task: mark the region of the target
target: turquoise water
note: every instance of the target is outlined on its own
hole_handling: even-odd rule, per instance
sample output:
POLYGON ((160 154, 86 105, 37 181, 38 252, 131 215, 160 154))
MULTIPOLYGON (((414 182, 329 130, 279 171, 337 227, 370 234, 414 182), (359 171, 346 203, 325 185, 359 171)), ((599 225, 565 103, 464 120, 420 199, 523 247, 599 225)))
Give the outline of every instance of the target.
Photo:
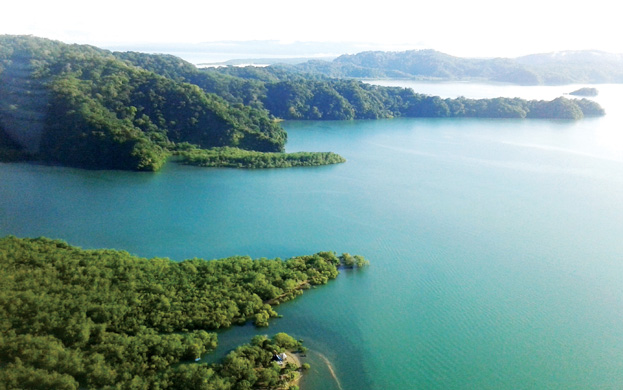
MULTIPOLYGON (((580 121, 408 119, 343 122, 286 122, 290 150, 330 150, 342 154, 349 162, 329 167, 270 170, 203 169, 169 164, 158 174, 81 170, 25 164, 0 164, 0 235, 54 237, 87 248, 112 247, 146 257, 159 256, 180 260, 193 257, 214 258, 235 255, 282 258, 325 250, 363 254, 373 263, 363 272, 343 272, 338 279, 276 309, 285 317, 273 321, 269 328, 237 327, 221 333, 219 355, 255 334, 285 331, 305 340, 312 369, 302 383, 303 389, 620 389, 623 382, 623 139, 623 119, 616 110, 623 94, 623 86, 601 86, 599 99, 608 111, 607 117, 580 121), (332 377, 324 358, 331 362, 338 380, 332 377)), ((576 87, 507 87, 487 85, 439 84, 439 94, 477 97, 517 95, 535 98, 571 91, 576 87)))

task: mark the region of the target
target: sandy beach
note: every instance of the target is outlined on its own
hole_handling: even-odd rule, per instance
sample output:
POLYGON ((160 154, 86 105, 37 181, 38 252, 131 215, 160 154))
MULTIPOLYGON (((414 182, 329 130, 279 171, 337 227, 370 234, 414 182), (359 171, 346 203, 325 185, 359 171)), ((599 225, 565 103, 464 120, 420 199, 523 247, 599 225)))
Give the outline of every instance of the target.
POLYGON ((302 365, 300 357, 294 352, 289 350, 288 350, 284 353, 286 353, 286 359, 284 360, 284 364, 290 363, 296 365, 298 368, 296 377, 291 381, 289 382, 287 387, 291 386, 292 385, 298 385, 303 374, 302 371, 302 365))
POLYGON ((295 365, 300 368, 302 365, 300 358, 296 353, 288 350, 287 352, 286 350, 286 357, 285 361, 286 365, 288 363, 296 364, 295 365))

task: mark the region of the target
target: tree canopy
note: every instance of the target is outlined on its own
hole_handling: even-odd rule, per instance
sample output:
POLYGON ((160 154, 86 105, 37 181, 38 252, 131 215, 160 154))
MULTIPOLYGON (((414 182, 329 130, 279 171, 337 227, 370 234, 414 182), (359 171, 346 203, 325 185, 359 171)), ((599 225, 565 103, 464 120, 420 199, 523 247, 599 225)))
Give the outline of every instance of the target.
POLYGON ((346 160, 337 154, 329 152, 319 152, 273 153, 264 153, 244 150, 236 148, 225 147, 223 148, 214 148, 209 150, 201 149, 195 149, 185 150, 178 153, 183 164, 207 167, 254 168, 252 169, 265 168, 278 168, 327 165, 345 162, 346 160))
MULTIPOLYGON (((371 119, 401 117, 551 118, 573 119, 604 115, 603 109, 594 101, 560 98, 550 101, 531 101, 515 98, 477 99, 446 99, 417 93, 410 89, 377 86, 350 79, 337 79, 288 67, 229 67, 213 69, 200 69, 181 59, 169 55, 111 52, 86 45, 69 45, 41 38, 0 35, 0 156, 4 161, 33 158, 91 169, 126 169, 156 171, 163 165, 170 154, 180 150, 180 145, 191 144, 195 149, 232 148, 255 152, 282 153, 288 136, 276 119, 334 120, 371 119)), ((401 65, 412 70, 454 73, 461 67, 450 61, 451 57, 427 52, 417 54, 431 60, 424 63, 405 63, 401 65)), ((407 60, 388 54, 365 53, 358 56, 341 58, 340 62, 383 65, 407 60)), ((320 154, 306 160, 304 165, 342 162, 343 158, 330 158, 320 154)), ((289 166, 292 156, 280 156, 278 166, 289 166)), ((239 162, 221 160, 227 166, 237 166, 239 162)), ((512 72, 521 73, 522 69, 512 67, 512 72)), ((275 165, 253 163, 255 167, 275 165)), ((213 166, 214 161, 197 165, 213 166)), ((223 154, 220 150, 205 155, 223 154)), ((276 156, 270 155, 264 159, 271 160, 276 156)))
POLYGON ((251 150, 274 152, 283 151, 286 138, 286 132, 264 111, 240 104, 232 104, 218 96, 166 73, 162 75, 130 64, 107 51, 84 45, 68 45, 53 41, 30 37, 0 36, 0 115, 5 137, 24 142, 44 159, 87 168, 105 168, 151 170, 158 170, 176 143, 189 142, 203 148, 230 146, 251 150))
POLYGON ((268 319, 277 315, 272 306, 300 295, 305 287, 326 283, 338 275, 338 268, 343 261, 330 251, 283 260, 236 257, 208 261, 197 259, 175 262, 165 258, 143 259, 118 250, 84 250, 60 241, 43 238, 23 239, 9 236, 0 239, 0 383, 7 388, 75 389, 79 388, 164 389, 238 389, 262 386, 280 378, 279 372, 264 359, 276 348, 299 348, 299 344, 282 335, 272 340, 257 340, 226 358, 224 363, 212 366, 187 363, 214 349, 217 344, 216 334, 208 331, 254 320, 257 326, 268 326, 268 319), (240 358, 248 359, 245 363, 234 363, 240 358), (273 370, 262 374, 261 368, 273 370))
MULTIPOLYGON (((586 99, 567 99, 551 101, 528 100, 517 98, 471 99, 463 98, 443 99, 439 97, 421 94, 406 88, 377 86, 350 79, 330 78, 323 74, 306 72, 306 69, 277 65, 263 68, 250 66, 197 69, 190 64, 174 57, 139 53, 114 53, 119 57, 137 66, 197 85, 205 91, 216 94, 233 104, 244 104, 269 112, 272 116, 284 119, 327 120, 373 119, 399 117, 459 117, 580 119, 586 116, 602 116, 606 112, 596 103, 586 99), (562 111, 559 105, 563 105, 568 108, 562 111)), ((440 57, 434 61, 412 66, 423 71, 438 68, 448 72, 452 67, 440 64, 454 57, 424 51, 423 56, 430 59, 440 57)), ((373 60, 379 53, 361 53, 361 62, 368 63, 362 58, 368 58, 379 66, 389 62, 382 60, 373 60)), ((473 68, 484 66, 479 62, 474 64, 473 68)), ((521 70, 513 68, 515 74, 521 70)), ((495 63, 505 63, 502 59, 495 63)))

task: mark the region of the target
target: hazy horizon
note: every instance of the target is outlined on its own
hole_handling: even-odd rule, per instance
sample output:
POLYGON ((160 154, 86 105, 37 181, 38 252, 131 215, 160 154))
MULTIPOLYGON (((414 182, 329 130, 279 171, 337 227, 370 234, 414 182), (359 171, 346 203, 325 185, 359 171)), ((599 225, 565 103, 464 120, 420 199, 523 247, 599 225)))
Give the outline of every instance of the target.
POLYGON ((359 42, 301 41, 283 42, 277 40, 209 41, 196 43, 180 42, 161 43, 153 42, 130 42, 118 44, 97 44, 90 42, 76 42, 32 34, 26 34, 39 37, 56 40, 66 43, 88 44, 112 51, 133 51, 149 53, 174 55, 194 64, 213 64, 250 60, 247 64, 272 64, 281 59, 288 63, 298 63, 313 59, 330 61, 342 55, 349 55, 370 51, 402 52, 416 50, 433 50, 453 56, 465 58, 517 58, 528 55, 580 51, 596 51, 613 54, 623 55, 623 54, 596 49, 585 49, 530 52, 515 56, 491 56, 459 55, 434 48, 416 47, 405 45, 388 45, 359 42))
POLYGON ((529 54, 571 50, 596 50, 623 54, 623 42, 619 41, 618 15, 614 3, 598 0, 585 4, 555 4, 534 0, 528 0, 511 9, 508 5, 490 0, 477 0, 467 3, 454 0, 424 4, 409 5, 393 0, 383 2, 383 7, 351 2, 334 2, 326 0, 293 4, 284 0, 270 0, 262 3, 245 0, 235 3, 199 4, 186 0, 173 3, 112 0, 101 6, 87 6, 75 0, 60 0, 52 3, 36 0, 7 3, 0 18, 0 34, 25 34, 58 40, 68 43, 89 44, 105 48, 124 47, 132 49, 154 44, 179 46, 229 41, 238 42, 273 40, 287 45, 294 42, 356 43, 379 50, 397 51, 412 49, 432 49, 456 56, 467 57, 516 57, 529 54))
POLYGON ((458 55, 431 47, 390 44, 386 45, 371 43, 346 41, 342 42, 320 41, 302 41, 284 42, 276 40, 241 40, 239 41, 210 41, 195 43, 182 42, 176 43, 142 43, 138 42, 132 43, 103 45, 102 47, 114 51, 130 51, 134 50, 150 52, 171 52, 212 53, 226 55, 233 55, 235 57, 228 56, 227 59, 240 59, 234 55, 242 54, 247 58, 261 58, 265 56, 269 58, 288 58, 307 57, 312 58, 335 57, 346 54, 355 54, 367 51, 378 51, 397 52, 425 50, 434 50, 458 57, 473 58, 515 58, 535 54, 581 51, 595 51, 616 54, 622 53, 590 48, 582 49, 535 51, 515 56, 488 56, 458 55))

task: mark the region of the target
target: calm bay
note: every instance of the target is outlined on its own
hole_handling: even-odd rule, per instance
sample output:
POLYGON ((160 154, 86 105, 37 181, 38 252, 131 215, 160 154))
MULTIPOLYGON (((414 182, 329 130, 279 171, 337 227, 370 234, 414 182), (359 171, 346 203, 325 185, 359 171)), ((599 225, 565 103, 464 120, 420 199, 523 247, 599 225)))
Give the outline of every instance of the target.
MULTIPOLYGON (((90 171, 30 164, 0 164, 0 234, 24 237, 44 236, 62 239, 84 248, 116 248, 144 257, 159 256, 179 260, 195 257, 209 259, 237 255, 284 258, 326 250, 364 255, 372 265, 363 271, 343 271, 338 279, 276 309, 284 317, 272 321, 270 328, 238 327, 220 332, 218 357, 257 334, 272 334, 283 331, 305 340, 312 369, 300 385, 305 389, 619 389, 623 380, 623 144, 623 115, 617 112, 623 93, 622 85, 597 85, 607 116, 578 121, 450 119, 403 119, 338 122, 284 122, 289 135, 288 151, 333 151, 345 157, 348 163, 325 167, 263 170, 208 169, 169 164, 157 174, 110 171, 90 171)), ((453 83, 420 83, 400 81, 401 85, 444 97, 516 97, 550 100, 580 86, 534 87, 453 83)))

